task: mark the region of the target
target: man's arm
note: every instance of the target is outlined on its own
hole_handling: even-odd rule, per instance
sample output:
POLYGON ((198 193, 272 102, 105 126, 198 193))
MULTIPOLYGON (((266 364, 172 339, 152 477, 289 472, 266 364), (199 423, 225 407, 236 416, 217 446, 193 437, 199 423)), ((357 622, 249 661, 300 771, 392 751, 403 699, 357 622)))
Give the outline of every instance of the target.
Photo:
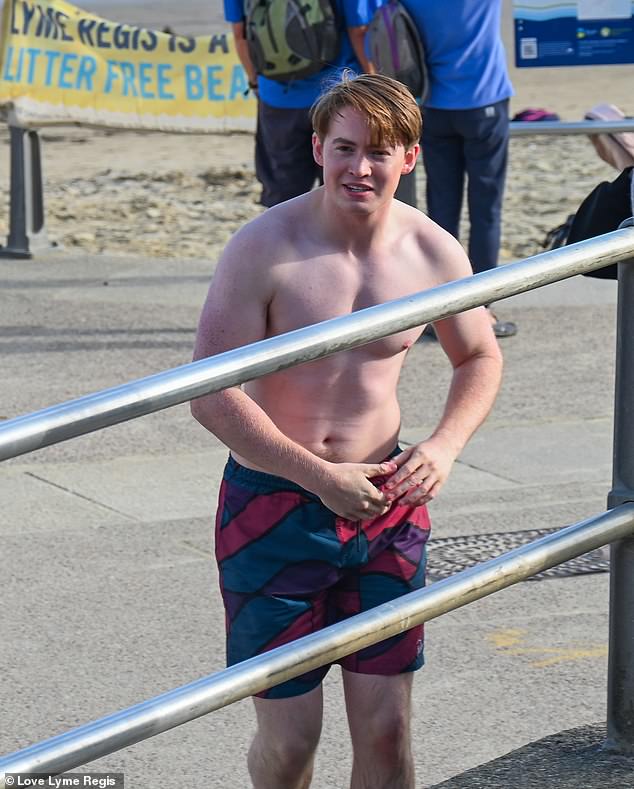
POLYGON ((254 65, 251 59, 245 35, 245 23, 242 21, 232 23, 232 30, 237 54, 240 61, 246 72, 249 86, 252 90, 257 91, 257 73, 254 65))
POLYGON ((368 57, 365 46, 365 40, 367 29, 367 24, 362 26, 348 27, 347 30, 353 50, 363 72, 370 74, 375 73, 375 69, 368 57))
MULTIPOLYGON (((331 463, 320 458, 286 436, 259 405, 237 386, 222 391, 203 396, 191 402, 192 414, 201 424, 230 448, 256 466, 270 473, 290 479, 320 497, 324 504, 338 514, 352 520, 362 520, 382 514, 389 508, 384 496, 370 481, 371 477, 392 472, 397 468, 393 463, 373 464, 331 463)), ((200 359, 266 338, 267 308, 273 294, 270 273, 264 265, 258 263, 266 246, 266 232, 243 229, 231 240, 219 263, 200 317, 193 359, 200 359)))
MULTIPOLYGON (((467 442, 490 412, 500 386, 502 369, 502 355, 485 308, 480 307, 451 317, 433 324, 438 338, 453 368, 451 383, 442 416, 431 436, 394 458, 399 470, 389 479, 384 487, 388 500, 410 505, 423 504, 436 497, 449 474, 452 466, 467 442)), ((448 245, 446 240, 442 245, 451 262, 447 268, 450 280, 471 275, 471 268, 462 250, 452 240, 448 245)))

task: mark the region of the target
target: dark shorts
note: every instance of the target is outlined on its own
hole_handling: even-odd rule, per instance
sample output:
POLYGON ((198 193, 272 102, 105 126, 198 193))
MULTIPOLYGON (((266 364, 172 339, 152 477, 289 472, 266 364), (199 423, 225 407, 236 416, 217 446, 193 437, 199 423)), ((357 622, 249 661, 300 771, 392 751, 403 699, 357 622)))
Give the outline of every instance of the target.
MULTIPOLYGON (((425 586, 426 543, 431 529, 426 507, 393 506, 385 515, 368 521, 352 522, 339 517, 324 506, 318 497, 286 479, 245 468, 229 458, 220 490, 215 545, 222 595, 226 611, 227 662, 230 666, 425 586)), ((392 675, 415 670, 423 665, 423 629, 422 625, 336 661, 346 670, 363 674, 392 675)), ((330 666, 324 666, 259 694, 266 698, 285 698, 305 693, 320 685, 330 666)), ((379 488, 383 479, 372 480, 379 488)))
POLYGON ((260 202, 266 207, 270 207, 310 191, 317 181, 322 182, 322 170, 314 160, 312 148, 312 125, 309 109, 279 108, 269 106, 260 101, 258 105, 258 116, 256 132, 255 155, 256 175, 262 186, 262 190, 260 202))

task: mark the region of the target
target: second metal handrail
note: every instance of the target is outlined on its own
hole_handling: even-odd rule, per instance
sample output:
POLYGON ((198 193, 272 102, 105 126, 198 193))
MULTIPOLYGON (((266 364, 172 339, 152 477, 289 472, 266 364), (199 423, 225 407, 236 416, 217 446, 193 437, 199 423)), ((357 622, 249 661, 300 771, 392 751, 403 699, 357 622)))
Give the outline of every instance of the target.
POLYGON ((390 637, 475 601, 582 554, 629 535, 634 531, 634 502, 573 525, 417 591, 408 594, 307 636, 134 706, 21 750, 0 759, 0 789, 5 786, 2 776, 8 773, 61 773, 168 730, 390 637))

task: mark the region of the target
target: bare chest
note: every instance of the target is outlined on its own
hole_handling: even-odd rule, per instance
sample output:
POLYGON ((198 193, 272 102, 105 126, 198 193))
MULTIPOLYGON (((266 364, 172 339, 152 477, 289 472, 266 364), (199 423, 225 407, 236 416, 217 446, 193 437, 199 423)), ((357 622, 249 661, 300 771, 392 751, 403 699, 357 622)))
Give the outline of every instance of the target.
MULTIPOLYGON (((345 315, 412 294, 429 286, 423 273, 415 267, 412 272, 400 265, 354 266, 332 260, 315 260, 312 265, 296 264, 286 267, 269 307, 267 319, 269 336, 275 335, 345 315)), ((381 340, 367 347, 373 356, 391 356, 408 348, 416 341, 421 329, 415 328, 381 340)))

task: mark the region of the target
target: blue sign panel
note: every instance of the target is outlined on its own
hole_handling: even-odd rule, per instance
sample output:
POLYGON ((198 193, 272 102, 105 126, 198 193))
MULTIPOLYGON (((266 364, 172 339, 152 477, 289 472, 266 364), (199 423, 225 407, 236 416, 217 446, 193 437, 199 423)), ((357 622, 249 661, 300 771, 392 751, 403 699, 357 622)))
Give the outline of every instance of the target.
POLYGON ((634 0, 571 0, 564 2, 549 0, 514 0, 515 52, 515 63, 517 67, 565 66, 634 63, 634 0))

